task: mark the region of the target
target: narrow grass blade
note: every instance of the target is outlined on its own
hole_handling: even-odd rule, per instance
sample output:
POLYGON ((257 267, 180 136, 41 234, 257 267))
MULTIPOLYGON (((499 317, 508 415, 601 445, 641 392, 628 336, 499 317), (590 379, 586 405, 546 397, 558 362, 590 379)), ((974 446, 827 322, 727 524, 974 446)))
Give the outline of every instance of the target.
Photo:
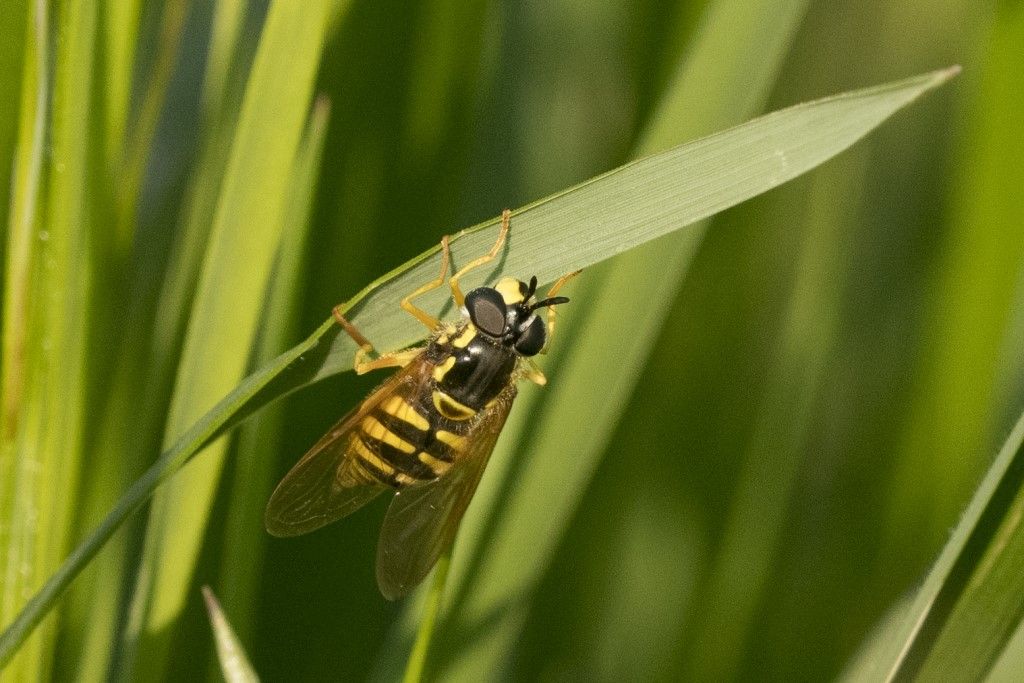
POLYGON ((196 453, 224 431, 229 418, 248 414, 247 405, 253 402, 262 405, 287 390, 276 383, 287 377, 285 384, 300 383, 323 362, 323 343, 329 343, 338 332, 337 324, 332 320, 325 323, 306 340, 247 378, 242 384, 221 401, 165 451, 149 469, 126 490, 114 507, 98 526, 69 556, 38 593, 33 596, 0 636, 0 669, 7 665, 31 632, 56 605, 63 593, 74 579, 132 514, 151 496, 158 486, 178 471, 196 453))
POLYGON ((106 161, 120 164, 124 150, 122 146, 126 137, 131 106, 132 89, 140 15, 140 0, 123 0, 119 2, 104 3, 101 7, 101 27, 100 31, 104 54, 102 86, 104 104, 103 111, 104 122, 103 131, 106 161))
MULTIPOLYGON (((320 0, 298 4, 277 1, 270 8, 249 82, 192 310, 166 429, 167 445, 243 378, 247 360, 245 351, 252 347, 274 256, 278 247, 290 174, 305 123, 333 1, 320 0)), ((222 468, 225 442, 212 446, 210 456, 175 480, 153 503, 126 638, 125 674, 147 680, 159 674, 168 655, 176 620, 186 600, 222 468)))
MULTIPOLYGON (((844 150, 905 105, 956 74, 953 68, 785 109, 721 133, 640 160, 531 205, 514 214, 511 241, 498 266, 503 272, 535 272, 543 280, 604 260, 777 186, 844 150)), ((246 379, 181 435, 128 491, 95 532, 75 551, 0 638, 0 664, 8 660, 29 632, 53 606, 66 587, 131 512, 210 440, 274 399, 321 378, 350 369, 354 346, 329 319, 305 341, 246 379)), ((342 308, 382 351, 416 342, 423 334, 397 307, 400 298, 436 273, 438 252, 436 247, 369 285, 342 308)), ((497 219, 456 235, 452 249, 457 264, 486 250, 494 239, 497 219)), ((427 310, 442 310, 442 295, 422 297, 427 310)), ((481 281, 469 278, 468 287, 481 281)))
POLYGON ((1024 616, 1024 528, 1020 524, 1024 510, 1024 419, 1022 415, 976 492, 962 518, 911 605, 897 619, 898 626, 889 628, 890 637, 874 641, 871 650, 858 656, 858 667, 847 672, 847 681, 908 680, 979 680, 994 664, 1024 616))
POLYGON ((179 53, 179 45, 191 4, 191 0, 170 0, 163 4, 159 35, 153 69, 143 84, 139 110, 130 135, 124 140, 123 160, 117 172, 123 186, 117 197, 118 252, 124 253, 130 248, 137 212, 137 205, 141 192, 151 149, 179 53))
MULTIPOLYGON (((25 48, 26 29, 29 27, 26 21, 28 0, 16 0, 0 4, 0 32, 5 38, 0 45, 0 92, 9 93, 0 103, 0 160, 5 160, 0 166, 0 207, 9 207, 12 167, 10 160, 14 158, 14 148, 18 138, 19 120, 19 110, 23 108, 22 101, 23 97, 15 97, 14 93, 22 93, 22 75, 31 73, 30 69, 24 69, 26 53, 25 48)), ((0 251, 5 247, 0 243, 0 251)))
POLYGON ((895 461, 899 464, 892 486, 893 504, 883 527, 888 537, 881 554, 895 568, 903 561, 902 546, 912 531, 927 531, 926 542, 949 538, 910 608, 896 612, 896 634, 870 644, 848 671, 849 680, 912 679, 980 680, 993 665, 1021 620, 1021 589, 1012 574, 1021 574, 1024 564, 1014 526, 1020 503, 1020 483, 1011 484, 1020 455, 1007 454, 1020 430, 1020 423, 988 472, 951 537, 947 529, 974 482, 984 453, 992 448, 993 435, 1005 434, 1010 418, 1001 405, 1019 411, 1020 378, 1012 373, 1020 358, 1020 327, 1013 324, 1020 315, 1021 270, 1024 259, 1021 236, 1022 208, 1013 196, 1023 179, 1019 161, 1024 150, 1013 117, 1018 105, 1010 87, 1021 62, 1017 46, 1024 37, 1024 13, 1003 7, 992 13, 983 70, 975 75, 968 101, 961 158, 955 166, 948 235, 941 244, 925 309, 923 338, 930 340, 919 360, 921 369, 895 461))
POLYGON ((208 586, 203 586, 202 591, 215 639, 217 655, 222 673, 227 683, 258 683, 259 679, 233 629, 216 598, 213 592, 208 586))
POLYGON ((213 25, 210 46, 208 52, 203 90, 204 114, 208 120, 216 120, 224 107, 226 94, 230 91, 228 82, 231 77, 240 39, 249 5, 248 0, 223 0, 217 3, 213 11, 213 25))
POLYGON ((422 614, 415 642, 408 659, 402 679, 403 683, 418 683, 423 680, 427 665, 431 644, 433 642, 439 619, 439 615, 444 596, 451 556, 450 547, 439 559, 431 581, 429 590, 422 606, 422 614))

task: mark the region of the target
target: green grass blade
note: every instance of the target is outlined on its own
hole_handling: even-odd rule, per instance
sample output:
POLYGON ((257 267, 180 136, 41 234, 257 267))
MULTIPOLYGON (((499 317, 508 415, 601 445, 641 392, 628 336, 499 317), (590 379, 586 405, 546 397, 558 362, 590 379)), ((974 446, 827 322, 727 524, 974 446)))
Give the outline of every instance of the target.
POLYGON ((127 135, 128 121, 131 108, 132 85, 134 73, 141 0, 123 0, 119 2, 104 3, 101 7, 101 34, 104 50, 102 87, 104 100, 103 106, 105 155, 106 161, 120 164, 124 150, 122 146, 127 135))
MULTIPOLYGON (((116 175, 121 184, 117 199, 118 241, 121 253, 130 249, 137 213, 137 204, 140 198, 149 158, 179 52, 179 45, 191 4, 191 0, 170 0, 163 4, 154 66, 143 84, 139 111, 129 136, 117 142, 123 146, 116 175)), ((132 21, 130 15, 123 20, 132 21)))
MULTIPOLYGON (((91 219, 91 167, 89 161, 93 43, 96 25, 96 6, 91 0, 62 4, 58 19, 50 123, 50 150, 45 205, 32 238, 42 242, 32 263, 24 296, 29 327, 24 339, 26 384, 13 457, 16 470, 3 559, 4 614, 13 613, 12 605, 21 605, 60 564, 71 536, 88 388, 86 362, 89 344, 89 315, 95 266, 95 224, 91 219)), ((49 628, 38 635, 11 669, 11 677, 32 680, 48 677, 56 629, 49 628)))
MULTIPOLYGON (((531 205, 515 214, 510 244, 498 267, 507 272, 535 272, 543 280, 604 260, 774 187, 839 153, 914 99, 954 76, 956 69, 931 73, 782 110, 721 133, 640 160, 531 205)), ((67 586, 123 522, 153 491, 213 438, 270 401, 307 384, 350 369, 354 346, 329 319, 305 341, 246 379, 188 429, 126 493, 96 531, 82 543, 0 637, 0 665, 9 659, 26 636, 53 606, 67 586)), ((382 351, 418 341, 424 334, 396 307, 400 298, 436 273, 438 248, 433 248, 370 285, 347 303, 345 309, 382 351)), ((453 241, 452 250, 457 263, 486 250, 493 240, 497 219, 463 232, 453 241)), ((428 310, 441 310, 442 294, 422 297, 428 310)), ((469 278, 468 287, 481 280, 469 278)))
MULTIPOLYGON (((303 131, 326 32, 332 0, 302 3, 275 2, 269 11, 249 81, 192 310, 166 428, 166 446, 244 377, 248 350, 252 347, 272 264, 279 242, 291 169, 303 131)), ((126 634, 125 675, 148 680, 164 668, 177 619, 186 602, 221 470, 226 441, 212 445, 209 456, 178 478, 157 497, 152 506, 139 575, 126 634)))
MULTIPOLYGON (((983 70, 972 84, 961 156, 955 168, 948 233, 936 260, 934 286, 929 292, 924 338, 932 341, 924 349, 914 402, 909 407, 891 492, 896 501, 882 526, 888 537, 881 556, 897 567, 902 544, 914 529, 936 544, 948 536, 947 521, 955 518, 983 460, 979 455, 992 448, 992 435, 1004 432, 1007 417, 1002 406, 1018 407, 1020 330, 1012 321, 1020 316, 1021 269, 1024 259, 1020 234, 1024 211, 1013 195, 1024 179, 1019 162, 1024 149, 1013 118, 1019 105, 1010 85, 1019 69, 1019 43, 1024 37, 1024 13, 1003 8, 993 13, 983 70)), ((909 609, 900 612, 897 635, 871 646, 849 673, 850 679, 904 678, 978 680, 993 666, 1022 617, 1023 591, 1017 580, 1024 566, 1015 519, 1021 510, 1019 425, 988 472, 909 609)))
POLYGON ((431 645, 435 637, 441 605, 442 605, 451 557, 451 548, 447 549, 439 559, 422 606, 422 613, 415 641, 409 656, 402 679, 403 683, 418 683, 423 680, 427 665, 431 645))
POLYGON ((847 274, 847 262, 838 256, 836 246, 843 231, 855 229, 856 215, 850 204, 837 206, 834 192, 844 187, 853 197, 863 174, 863 155, 858 174, 849 163, 824 169, 811 181, 806 216, 788 216, 790 227, 804 232, 795 278, 771 360, 764 394, 758 397, 759 408, 723 526, 720 543, 707 571, 708 580, 696 594, 687 633, 686 678, 697 680, 735 680, 743 660, 735 654, 743 651, 760 603, 770 589, 771 570, 779 552, 795 490, 807 456, 815 406, 819 403, 821 383, 828 373, 829 359, 841 328, 838 302, 847 274))
MULTIPOLYGON (((49 30, 48 4, 34 3, 24 8, 21 21, 27 27, 16 146, 12 172, 12 193, 4 238, 4 289, 2 339, 2 353, 0 357, 0 517, 8 521, 11 515, 10 502, 14 492, 15 441, 25 393, 30 273, 43 243, 35 239, 43 161, 43 153, 48 104, 50 57, 46 48, 49 30)), ((8 545, 9 524, 0 524, 0 549, 8 545)), ((0 600, 0 613, 6 620, 10 606, 0 600)))
POLYGON ((27 73, 25 60, 26 56, 25 41, 27 24, 26 20, 28 0, 17 0, 3 3, 0 7, 0 35, 5 37, 0 46, 0 92, 9 93, 0 104, 0 160, 5 160, 0 166, 0 207, 9 207, 12 167, 10 160, 14 158, 14 150, 18 137, 20 110, 24 110, 22 86, 23 73, 27 73), (21 97, 15 97, 13 93, 22 93, 21 97))
POLYGON ((1020 672, 1024 670, 1024 621, 1019 626, 1007 647, 996 662, 984 680, 988 683, 1016 683, 1020 676, 1020 672))
POLYGON ((214 7, 212 34, 205 71, 203 96, 205 116, 209 119, 215 120, 224 106, 225 95, 230 89, 228 85, 236 55, 241 33, 249 6, 248 0, 223 0, 214 7))
MULTIPOLYGON (((532 392, 538 401, 520 406, 494 462, 515 470, 511 476, 495 467, 477 497, 477 510, 488 510, 490 514, 470 516, 464 527, 456 560, 453 623, 447 630, 457 642, 471 628, 477 635, 475 648, 458 652, 457 678, 495 670, 522 623, 523 612, 508 611, 482 636, 475 624, 480 614, 502 613, 501 605, 520 600, 538 582, 597 466, 614 427, 627 402, 693 254, 702 237, 704 224, 645 246, 588 273, 571 294, 576 306, 561 317, 561 340, 588 339, 600 335, 629 340, 629 344, 607 344, 585 350, 558 351, 557 381, 542 392, 532 392), (580 387, 593 387, 596 393, 588 396, 580 387), (527 558, 520 555, 525 547, 531 548, 527 558), (539 538, 536 529, 547 529, 539 538)), ((728 0, 710 4, 692 47, 639 142, 637 152, 642 155, 736 123, 760 111, 807 6, 803 0, 781 3, 728 0), (709 79, 717 84, 713 94, 706 92, 709 79)))
MULTIPOLYGON (((226 515, 222 560, 218 583, 222 602, 233 615, 235 629, 242 638, 248 640, 253 631, 254 607, 257 602, 260 572, 256 558, 261 557, 267 537, 261 523, 267 492, 273 486, 285 417, 283 406, 274 405, 258 417, 242 426, 238 434, 229 505, 226 515)), ((313 199, 330 109, 327 99, 320 99, 316 103, 293 169, 281 248, 275 263, 273 279, 266 296, 267 305, 255 355, 255 365, 260 366, 270 361, 294 339, 307 243, 313 199)))
MULTIPOLYGON (((1017 307, 1014 298, 1024 263, 1024 240, 1021 236, 1024 207, 1015 195, 1024 182, 1019 160, 1024 157, 1024 138, 1014 120, 1021 107, 1016 85, 1020 70, 1020 46, 1024 40, 1024 12, 1001 10, 995 13, 984 69, 974 75, 966 112, 966 133, 949 197, 950 225, 934 269, 934 287, 927 293, 924 335, 933 342, 922 353, 914 400, 909 407, 893 489, 894 503, 885 524, 888 557, 899 558, 901 542, 911 533, 920 533, 923 522, 934 547, 940 546, 983 469, 975 455, 995 447, 992 435, 1002 433, 1012 416, 997 410, 1006 398, 998 359, 1006 340, 1006 329, 1017 307), (948 411, 949 401, 955 397, 957 411, 948 411), (922 469, 932 470, 932 476, 920 479, 922 469), (905 514, 911 505, 919 510, 916 516, 905 514)), ((1009 353, 1019 358, 1019 346, 1009 353)))
MULTIPOLYGON (((807 103, 776 112, 720 133, 639 160, 515 211, 509 245, 497 268, 467 277, 466 288, 482 283, 492 272, 535 273, 541 283, 551 282, 564 273, 592 265, 701 220, 777 186, 839 154, 908 103, 957 74, 953 68, 807 103)), ((406 315, 395 315, 400 298, 437 274, 437 247, 374 282, 346 304, 351 319, 380 350, 400 348, 424 338, 423 327, 406 315)), ((499 220, 495 219, 454 235, 451 248, 455 265, 488 250, 495 237, 499 220)), ((316 379, 350 368, 354 344, 341 339, 316 379)), ((449 303, 443 291, 423 295, 421 305, 428 311, 441 311, 449 303)))
MULTIPOLYGON (((1002 518, 990 520, 996 525, 988 547, 979 556, 970 580, 930 649, 927 629, 939 623, 927 624, 922 630, 921 645, 915 642, 900 673, 914 670, 915 658, 920 653, 925 658, 919 670, 920 680, 947 681, 975 681, 987 674, 999 659, 1014 633, 1024 622, 1024 529, 1021 524, 1024 514, 1024 465, 1017 465, 1016 495, 1008 508, 1000 511, 1002 518)), ((1018 459, 1024 460, 1024 449, 1018 449, 1018 459)), ((981 550, 968 547, 965 554, 981 550)))
POLYGON ((205 585, 202 590, 215 640, 218 659, 222 673, 227 683, 258 683, 259 679, 233 629, 211 589, 205 585))
POLYGON ((307 377, 310 370, 316 371, 318 355, 322 359, 323 344, 337 335, 338 325, 332 320, 325 323, 306 340, 249 377, 179 438, 145 473, 130 486, 99 525, 70 555, 39 592, 34 595, 0 637, 0 669, 8 663, 32 631, 55 606, 63 593, 74 579, 121 526, 154 492, 158 486, 178 471, 199 450, 224 431, 226 419, 247 414, 247 404, 254 400, 262 405, 266 402, 260 398, 282 395, 274 380, 287 377, 291 384, 307 377))
POLYGON ((921 676, 926 680, 977 680, 991 668, 1024 616, 1024 531, 1020 524, 1024 507, 1024 419, 1022 415, 979 487, 959 523, 911 605, 898 618, 897 626, 889 627, 890 637, 875 641, 872 651, 859 655, 857 668, 848 671, 847 679, 856 681, 909 680, 921 676))
MULTIPOLYGON (((129 310, 121 322, 120 343, 112 376, 105 385, 106 408, 97 418, 93 465, 84 473, 82 488, 89 493, 82 502, 79 530, 90 531, 114 507, 126 484, 139 476, 152 461, 148 453, 159 447, 175 364, 178 360, 188 309, 191 304, 231 144, 249 64, 237 58, 243 44, 248 55, 259 36, 242 36, 229 21, 215 21, 207 58, 207 71, 221 70, 230 74, 231 89, 224 80, 204 80, 203 101, 217 105, 204 108, 205 122, 191 180, 182 200, 184 206, 167 262, 144 257, 131 264, 131 282, 114 296, 130 300, 129 310), (165 273, 163 278, 154 277, 155 272, 165 273)), ((68 659, 62 666, 75 671, 77 681, 107 680, 117 653, 128 573, 134 569, 135 528, 116 537, 75 588, 65 613, 68 639, 61 646, 68 659)), ((123 197, 124 188, 117 184, 119 206, 140 201, 123 197)), ((154 78, 143 74, 149 92, 155 90, 154 78)), ((228 3, 219 3, 216 10, 228 13, 228 3)), ((119 158, 110 161, 120 165, 126 160, 119 158)), ((164 47, 164 60, 171 58, 164 47)), ((168 232, 173 221, 166 219, 168 232)), ((177 31, 163 30, 164 36, 177 31)), ((173 14, 164 17, 176 22, 173 14)))

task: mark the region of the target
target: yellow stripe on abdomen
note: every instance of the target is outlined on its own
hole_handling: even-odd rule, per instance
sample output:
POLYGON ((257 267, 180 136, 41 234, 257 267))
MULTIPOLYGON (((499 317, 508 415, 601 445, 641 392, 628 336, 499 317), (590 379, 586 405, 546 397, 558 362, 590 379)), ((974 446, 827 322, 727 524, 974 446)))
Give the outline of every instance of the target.
POLYGON ((362 421, 360 426, 363 433, 369 438, 386 444, 406 453, 413 453, 417 450, 413 445, 402 439, 391 431, 384 425, 372 416, 367 416, 362 421))
POLYGON ((439 459, 427 452, 420 452, 417 456, 420 462, 429 467, 435 476, 441 476, 451 467, 452 463, 439 459))
POLYGON ((395 473, 395 469, 388 463, 382 459, 367 446, 361 437, 357 435, 353 435, 351 444, 361 459, 385 475, 390 477, 395 473))
POLYGON ((429 422, 407 401, 401 396, 396 395, 387 400, 381 405, 380 409, 395 418, 411 425, 419 431, 428 431, 430 427, 429 422))
POLYGON ((436 439, 447 445, 457 452, 461 452, 465 450, 467 443, 467 439, 464 437, 445 430, 439 430, 435 433, 436 439))

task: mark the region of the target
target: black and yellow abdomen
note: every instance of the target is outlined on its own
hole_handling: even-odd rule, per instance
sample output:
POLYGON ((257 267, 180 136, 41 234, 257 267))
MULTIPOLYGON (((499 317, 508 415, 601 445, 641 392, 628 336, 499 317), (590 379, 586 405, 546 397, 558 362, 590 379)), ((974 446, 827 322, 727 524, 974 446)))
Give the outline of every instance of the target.
POLYGON ((432 369, 430 378, 411 392, 398 391, 363 417, 350 436, 350 445, 357 456, 361 477, 399 487, 433 480, 445 473, 467 448, 467 435, 478 412, 510 386, 510 377, 516 366, 517 356, 513 351, 484 338, 469 324, 448 335, 440 335, 423 352, 432 369))

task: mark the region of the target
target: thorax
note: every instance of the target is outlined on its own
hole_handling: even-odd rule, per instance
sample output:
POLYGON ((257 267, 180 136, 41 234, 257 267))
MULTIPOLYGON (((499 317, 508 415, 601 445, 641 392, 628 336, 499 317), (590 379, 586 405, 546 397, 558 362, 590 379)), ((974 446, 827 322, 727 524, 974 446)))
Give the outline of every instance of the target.
MULTIPOLYGON (((433 377, 436 391, 444 395, 439 399, 443 402, 445 396, 474 412, 481 409, 507 387, 516 368, 518 356, 513 349, 502 345, 479 332, 467 321, 440 334, 431 341, 426 350, 427 358, 435 364, 433 377)), ((449 412, 443 404, 439 409, 442 413, 449 412)))

